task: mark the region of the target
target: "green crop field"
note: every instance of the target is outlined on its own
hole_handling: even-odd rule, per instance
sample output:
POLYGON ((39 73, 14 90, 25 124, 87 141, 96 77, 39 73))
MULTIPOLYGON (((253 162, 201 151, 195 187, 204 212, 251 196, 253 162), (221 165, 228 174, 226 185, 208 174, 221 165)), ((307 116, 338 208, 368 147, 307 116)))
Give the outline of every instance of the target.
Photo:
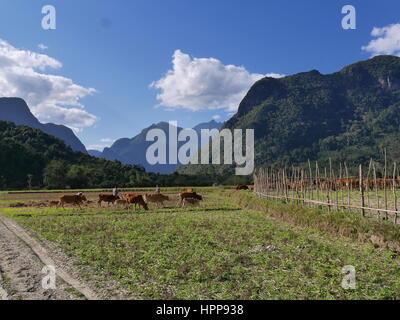
MULTIPOLYGON (((28 208, 0 208, 1 213, 33 231, 38 235, 58 245, 68 254, 75 257, 80 265, 88 267, 96 274, 115 279, 129 291, 132 298, 147 299, 400 299, 400 255, 392 250, 375 248, 373 244, 319 229, 317 224, 297 225, 259 208, 248 209, 259 200, 247 191, 240 193, 246 197, 246 206, 237 204, 236 191, 209 188, 200 190, 205 199, 200 207, 177 208, 174 190, 167 190, 174 197, 165 208, 156 208, 152 204, 149 211, 128 211, 124 209, 91 207, 82 209, 28 208), (343 277, 342 268, 348 264, 356 268, 356 290, 344 290, 341 285, 343 277)), ((392 237, 398 236, 397 226, 386 224, 377 229, 390 228, 392 237)), ((281 205, 280 209, 288 210, 289 215, 292 206, 281 205)), ((25 201, 36 200, 32 195, 26 194, 25 201)), ((2 201, 8 201, 12 195, 3 196, 2 201)))

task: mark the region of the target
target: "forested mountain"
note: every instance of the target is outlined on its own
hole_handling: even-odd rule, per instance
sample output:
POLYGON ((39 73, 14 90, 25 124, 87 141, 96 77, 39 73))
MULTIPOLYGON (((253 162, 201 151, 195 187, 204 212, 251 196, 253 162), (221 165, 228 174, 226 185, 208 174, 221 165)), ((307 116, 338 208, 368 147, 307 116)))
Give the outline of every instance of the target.
POLYGON ((52 123, 42 124, 38 120, 31 112, 28 106, 24 100, 19 98, 0 98, 0 120, 13 122, 18 125, 23 125, 42 130, 44 132, 54 136, 62 140, 75 151, 87 152, 85 147, 70 128, 62 125, 57 125, 52 123))
MULTIPOLYGON (((289 166, 293 164, 304 164, 309 160, 319 160, 323 166, 331 157, 335 162, 346 161, 349 166, 368 162, 370 157, 381 161, 383 149, 387 148, 389 158, 400 160, 400 58, 392 56, 378 56, 371 59, 350 65, 335 73, 324 75, 315 70, 277 79, 267 77, 255 83, 241 103, 237 113, 223 127, 230 129, 255 129, 255 144, 256 166, 289 166)), ((180 167, 179 172, 190 174, 232 172, 232 166, 189 166, 180 167)))
MULTIPOLYGON (((167 151, 169 146, 169 123, 165 122, 159 122, 161 123, 151 125, 150 127, 143 129, 141 133, 131 139, 127 138, 118 139, 110 148, 105 148, 101 155, 97 154, 96 156, 105 158, 111 160, 117 160, 127 164, 134 164, 143 166, 148 172, 153 172, 165 174, 171 173, 178 168, 180 164, 162 164, 150 165, 146 158, 146 152, 149 146, 155 143, 146 141, 146 136, 149 131, 153 129, 160 129, 166 134, 167 142, 167 151)), ((223 125, 213 120, 212 121, 200 124, 193 128, 196 132, 200 133, 202 129, 218 129, 223 125)), ((185 143, 183 142, 178 142, 178 148, 185 143)), ((178 134, 183 129, 179 127, 177 129, 178 134)))

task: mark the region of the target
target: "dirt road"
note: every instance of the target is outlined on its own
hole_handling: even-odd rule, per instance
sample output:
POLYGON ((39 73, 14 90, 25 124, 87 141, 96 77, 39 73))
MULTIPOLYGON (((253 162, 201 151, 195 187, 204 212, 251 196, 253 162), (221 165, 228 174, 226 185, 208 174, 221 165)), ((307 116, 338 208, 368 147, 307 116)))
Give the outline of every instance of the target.
POLYGON ((83 280, 80 271, 75 268, 71 262, 71 258, 56 249, 44 245, 44 243, 31 236, 28 231, 24 229, 15 222, 0 215, 0 300, 65 300, 88 299, 92 300, 103 299, 124 299, 124 292, 115 283, 109 282, 103 283, 103 289, 94 290, 93 288, 99 287, 94 280, 89 284, 83 280), (47 289, 42 283, 44 278, 49 277, 49 270, 42 270, 46 266, 53 266, 56 272, 55 281, 56 284, 55 289, 47 289))

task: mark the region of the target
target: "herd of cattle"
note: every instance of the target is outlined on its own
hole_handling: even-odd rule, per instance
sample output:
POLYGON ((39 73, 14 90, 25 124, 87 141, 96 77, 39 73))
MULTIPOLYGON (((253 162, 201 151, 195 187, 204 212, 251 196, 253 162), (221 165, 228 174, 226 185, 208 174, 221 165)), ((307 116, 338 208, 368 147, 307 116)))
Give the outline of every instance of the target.
MULTIPOLYGON (((149 193, 145 194, 127 193, 122 196, 110 194, 102 193, 97 196, 99 197, 97 203, 100 207, 104 203, 108 205, 123 206, 128 210, 132 205, 136 209, 141 207, 145 210, 149 210, 148 203, 154 203, 158 206, 164 206, 164 202, 169 201, 171 197, 158 193, 149 193)), ((59 201, 50 201, 50 206, 60 207, 64 208, 65 205, 72 205, 81 207, 83 205, 89 205, 95 202, 89 201, 83 193, 82 193, 61 196, 59 201)), ((199 195, 192 189, 188 189, 187 191, 179 194, 179 198, 178 205, 182 207, 189 205, 199 205, 199 202, 203 200, 203 196, 199 195)))

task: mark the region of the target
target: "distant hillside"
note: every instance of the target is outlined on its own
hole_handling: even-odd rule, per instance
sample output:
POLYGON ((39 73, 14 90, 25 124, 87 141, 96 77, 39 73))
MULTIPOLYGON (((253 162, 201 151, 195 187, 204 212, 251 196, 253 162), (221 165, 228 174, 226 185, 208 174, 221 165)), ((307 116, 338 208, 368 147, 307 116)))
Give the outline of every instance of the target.
POLYGON ((31 112, 28 106, 24 100, 19 98, 0 98, 0 120, 13 122, 18 125, 24 125, 41 130, 46 133, 54 136, 62 140, 75 151, 87 152, 85 147, 76 136, 71 129, 62 125, 58 125, 50 123, 44 124, 40 123, 37 119, 31 112))
POLYGON ((38 129, 34 129, 26 126, 17 126, 11 122, 0 121, 0 188, 26 188, 30 179, 31 186, 56 188, 75 187, 111 187, 115 185, 123 186, 130 183, 134 184, 146 179, 150 181, 149 175, 145 173, 143 169, 133 166, 122 165, 118 162, 113 162, 93 157, 81 152, 75 152, 61 140, 45 133, 38 129))
MULTIPOLYGON (((223 125, 223 123, 218 122, 214 120, 209 121, 211 122, 207 122, 201 123, 192 128, 198 133, 199 138, 200 136, 201 138, 201 130, 206 129, 210 130, 214 129, 218 129, 219 131, 223 125)), ((199 144, 200 146, 200 143, 199 144)))
POLYGON ((102 156, 102 152, 97 150, 87 150, 88 154, 95 157, 101 158, 102 156))
MULTIPOLYGON (((324 75, 315 70, 279 79, 265 78, 255 83, 241 103, 237 113, 223 127, 230 129, 255 129, 255 141, 256 166, 289 166, 293 164, 305 164, 308 159, 321 161, 321 165, 326 165, 330 157, 335 161, 346 161, 350 166, 360 163, 367 163, 371 157, 380 160, 383 148, 387 148, 391 158, 400 160, 400 58, 392 56, 378 56, 368 60, 350 65, 335 73, 324 75)), ((213 174, 232 171, 232 167, 224 166, 189 166, 180 167, 178 172, 190 174, 206 173, 213 174)))
MULTIPOLYGON (((165 174, 171 173, 178 168, 180 164, 174 165, 166 164, 168 165, 150 165, 146 159, 146 152, 149 146, 153 144, 153 142, 146 142, 146 134, 152 129, 161 129, 166 133, 167 139, 167 149, 169 145, 168 141, 169 137, 169 123, 165 122, 160 122, 145 129, 138 135, 131 139, 127 138, 119 139, 109 148, 105 148, 101 156, 110 160, 117 160, 127 164, 134 164, 143 166, 148 172, 153 172, 165 174)), ((218 129, 223 125, 213 120, 213 121, 199 124, 194 128, 192 128, 198 132, 202 129, 218 129)), ((184 144, 182 142, 178 143, 178 147, 184 144)), ((178 127, 178 135, 182 128, 178 127)))

